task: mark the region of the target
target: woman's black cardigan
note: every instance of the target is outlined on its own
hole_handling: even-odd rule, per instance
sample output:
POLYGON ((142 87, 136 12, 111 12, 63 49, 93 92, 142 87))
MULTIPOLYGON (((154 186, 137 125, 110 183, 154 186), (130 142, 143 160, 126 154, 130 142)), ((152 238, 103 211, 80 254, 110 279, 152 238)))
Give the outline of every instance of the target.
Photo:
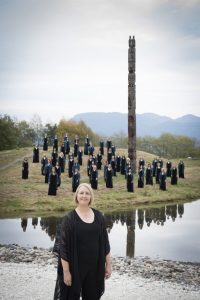
MULTIPOLYGON (((75 297, 80 295, 81 288, 80 284, 78 266, 76 228, 75 210, 73 210, 63 217, 61 226, 58 228, 54 247, 53 252, 58 255, 58 259, 57 280, 55 289, 54 300, 66 300, 70 299, 69 294, 73 293, 75 297), (63 277, 63 270, 61 262, 61 258, 69 263, 70 270, 72 277, 72 286, 70 287, 64 284, 63 277)), ((104 282, 105 274, 105 259, 106 255, 110 252, 110 247, 104 219, 103 215, 97 210, 93 209, 95 217, 98 222, 100 227, 99 244, 99 256, 97 278, 98 282, 99 294, 99 299, 104 292, 104 288, 105 286, 104 282)))

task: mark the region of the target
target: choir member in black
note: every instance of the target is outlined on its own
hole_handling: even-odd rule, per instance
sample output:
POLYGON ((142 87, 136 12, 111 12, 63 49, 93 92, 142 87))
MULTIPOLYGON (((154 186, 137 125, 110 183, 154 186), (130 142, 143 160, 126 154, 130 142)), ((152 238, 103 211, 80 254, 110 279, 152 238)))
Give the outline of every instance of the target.
POLYGON ((138 172, 138 188, 144 188, 144 168, 141 164, 139 171, 138 172))
POLYGON ((64 155, 63 152, 61 152, 58 158, 58 162, 61 169, 61 173, 64 173, 65 171, 65 160, 66 160, 64 155))
POLYGON ((178 165, 178 170, 179 178, 184 178, 184 167, 185 169, 183 161, 181 159, 178 165))
POLYGON ((93 159, 91 155, 90 154, 87 162, 87 170, 88 178, 90 175, 90 170, 92 163, 93 159))
POLYGON ((48 160, 46 156, 47 155, 43 155, 43 158, 41 160, 41 175, 45 175, 45 166, 48 162, 48 160))
POLYGON ((56 196, 57 192, 57 182, 58 184, 57 175, 55 169, 55 167, 53 167, 49 177, 49 184, 48 195, 56 196))
POLYGON ((77 157, 78 156, 78 152, 79 146, 77 139, 74 144, 74 157, 77 157))
POLYGON ((48 141, 47 134, 45 134, 45 136, 43 140, 43 151, 48 151, 48 141))
POLYGON ((57 176, 57 186, 59 187, 61 184, 61 168, 59 164, 59 162, 57 162, 55 168, 55 169, 57 176))
POLYGON ((39 163, 39 147, 36 145, 33 149, 33 163, 39 163))
POLYGON ((56 149, 56 152, 58 152, 58 139, 56 134, 53 141, 53 149, 56 149))
POLYGON ((108 167, 106 171, 106 187, 109 188, 113 188, 113 171, 111 165, 112 164, 108 164, 108 167))
POLYGON ((84 148, 84 155, 88 155, 88 148, 90 145, 90 141, 88 135, 85 137, 84 148))
POLYGON ((77 187, 79 186, 80 180, 80 174, 78 170, 76 168, 74 174, 73 172, 72 181, 72 192, 76 192, 77 187))
POLYGON ((150 164, 149 163, 146 169, 146 185, 153 185, 153 172, 150 164))
POLYGON ((94 189, 97 189, 98 187, 98 173, 97 166, 95 165, 93 165, 93 167, 91 171, 90 178, 91 187, 94 189))
POLYGON ((65 150, 65 154, 69 154, 70 152, 70 142, 68 138, 67 133, 64 138, 64 144, 65 150))
POLYGON ((119 154, 117 154, 116 159, 116 172, 120 172, 121 168, 121 156, 120 158, 119 154))
POLYGON ((104 153, 104 141, 101 140, 99 144, 99 147, 101 148, 99 148, 103 157, 104 153))
POLYGON ((177 183, 178 178, 177 177, 177 169, 174 165, 171 170, 171 183, 172 185, 176 185, 177 183))
POLYGON ((65 149, 64 142, 63 142, 60 147, 60 153, 61 151, 64 155, 65 157, 66 152, 65 154, 65 149))
POLYGON ((76 135, 74 141, 74 143, 78 143, 79 145, 79 139, 78 135, 76 135))
POLYGON ((141 165, 144 169, 145 164, 145 161, 143 157, 142 156, 139 160, 138 165, 140 170, 141 165))
POLYGON ((25 157, 22 163, 22 179, 28 179, 29 169, 28 159, 26 158, 25 157))
POLYGON ((166 175, 167 177, 171 177, 171 172, 172 164, 170 160, 168 160, 166 164, 166 175))
POLYGON ((162 168, 160 173, 160 177, 159 182, 160 180, 160 189, 162 190, 166 190, 166 175, 164 169, 165 168, 162 168))
POLYGON ((97 165, 97 169, 100 170, 101 170, 102 164, 102 155, 100 149, 99 152, 97 155, 97 160, 96 161, 97 165))
POLYGON ((129 169, 126 179, 127 179, 127 191, 130 192, 134 192, 133 177, 131 169, 129 169))
POLYGON ((112 158, 112 150, 113 149, 109 148, 107 154, 107 159, 108 163, 110 163, 112 158))
POLYGON ((81 148, 82 147, 79 147, 78 154, 78 162, 81 167, 83 163, 83 161, 82 156, 83 158, 83 152, 81 148))
POLYGON ((121 174, 124 175, 125 175, 126 171, 126 158, 123 154, 122 156, 121 161, 121 174))
POLYGON ((70 179, 73 175, 73 170, 74 160, 73 155, 71 155, 69 156, 68 165, 68 175, 70 179))
POLYGON ((158 165, 159 163, 162 170, 163 167, 163 161, 160 157, 158 160, 158 165))
POLYGON ((153 174, 152 174, 154 178, 155 176, 156 170, 158 162, 157 158, 155 158, 152 163, 153 170, 153 174))
POLYGON ((161 168, 160 164, 158 163, 156 170, 155 176, 156 178, 156 184, 159 184, 159 180, 160 176, 161 168))
POLYGON ((51 158, 52 166, 55 167, 57 161, 58 155, 57 150, 56 152, 56 148, 53 148, 53 150, 51 158))
POLYGON ((52 168, 51 160, 49 158, 47 163, 48 164, 46 164, 44 169, 45 177, 45 183, 48 183, 49 179, 49 175, 51 174, 52 168))
POLYGON ((115 157, 113 154, 111 161, 110 162, 113 172, 113 176, 116 176, 116 162, 115 157))

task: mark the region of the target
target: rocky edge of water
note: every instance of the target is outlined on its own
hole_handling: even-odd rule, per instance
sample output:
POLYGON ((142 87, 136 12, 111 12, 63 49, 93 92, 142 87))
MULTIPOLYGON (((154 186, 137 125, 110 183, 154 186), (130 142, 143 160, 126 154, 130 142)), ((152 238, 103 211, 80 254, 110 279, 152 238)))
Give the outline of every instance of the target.
MULTIPOLYGON (((167 282, 171 282, 179 284, 183 286, 183 290, 189 287, 195 290, 199 290, 200 284, 200 263, 187 263, 175 261, 163 260, 153 260, 146 257, 134 258, 112 257, 112 265, 113 271, 115 271, 120 275, 126 275, 130 277, 135 276, 139 276, 148 279, 155 280, 159 280, 167 282)), ((57 266, 57 257, 52 253, 52 249, 46 249, 34 247, 35 248, 30 248, 22 247, 18 245, 13 244, 11 245, 0 245, 0 262, 19 263, 28 263, 37 264, 41 266, 52 265, 57 266)))

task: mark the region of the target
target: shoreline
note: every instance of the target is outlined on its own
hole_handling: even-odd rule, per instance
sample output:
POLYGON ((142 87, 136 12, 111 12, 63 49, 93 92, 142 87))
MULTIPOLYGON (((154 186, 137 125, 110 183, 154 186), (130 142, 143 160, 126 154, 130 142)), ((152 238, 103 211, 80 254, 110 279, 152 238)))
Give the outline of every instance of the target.
MULTIPOLYGON (((153 260, 146 257, 129 258, 117 257, 112 257, 112 266, 113 272, 110 279, 106 280, 106 291, 101 300, 114 300, 121 299, 125 300, 153 298, 156 299, 161 299, 164 294, 168 295, 173 299, 178 299, 179 295, 183 299, 200 299, 200 263, 194 263, 165 260, 153 260)), ((57 259, 50 249, 36 248, 27 248, 18 246, 19 245, 0 245, 0 285, 1 283, 0 299, 31 299, 36 300, 45 299, 53 299, 53 294, 57 272, 56 268, 57 264, 57 259), (31 292, 35 296, 26 295, 31 292), (8 292, 10 296, 6 296, 8 292)))

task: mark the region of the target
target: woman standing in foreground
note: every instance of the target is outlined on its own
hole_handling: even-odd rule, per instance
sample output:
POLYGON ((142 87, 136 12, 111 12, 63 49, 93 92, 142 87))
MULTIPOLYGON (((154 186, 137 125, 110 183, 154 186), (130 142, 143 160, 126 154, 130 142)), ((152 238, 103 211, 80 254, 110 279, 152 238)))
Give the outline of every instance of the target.
POLYGON ((111 277, 111 267, 110 248, 107 231, 106 231, 103 214, 89 206, 93 204, 94 198, 93 191, 89 184, 81 183, 77 189, 74 198, 77 207, 66 215, 64 216, 60 230, 60 237, 56 239, 55 250, 59 244, 59 252, 58 275, 55 289, 54 300, 79 300, 82 294, 82 300, 99 300, 104 292, 104 279, 111 277))

